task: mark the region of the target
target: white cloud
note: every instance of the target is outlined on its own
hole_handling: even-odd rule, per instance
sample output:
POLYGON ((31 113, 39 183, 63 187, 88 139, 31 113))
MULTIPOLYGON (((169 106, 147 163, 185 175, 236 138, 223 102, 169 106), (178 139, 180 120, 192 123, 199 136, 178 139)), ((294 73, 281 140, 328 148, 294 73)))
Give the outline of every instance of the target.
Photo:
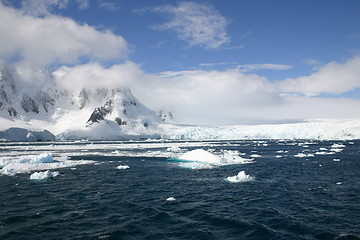
POLYGON ((294 67, 290 65, 276 64, 248 64, 246 65, 238 65, 238 68, 242 71, 248 71, 265 70, 288 70, 294 67))
POLYGON ((80 91, 82 87, 91 88, 112 88, 114 89, 120 87, 129 86, 133 82, 137 81, 138 78, 144 78, 145 73, 143 73, 139 66, 133 62, 127 61, 126 63, 114 65, 109 68, 104 68, 98 63, 91 63, 69 67, 64 66, 59 68, 53 73, 58 82, 59 85, 65 88, 74 90, 75 92, 80 91))
POLYGON ((360 117, 360 100, 355 100, 332 98, 317 98, 302 96, 281 94, 275 89, 276 85, 265 78, 255 74, 244 73, 237 69, 232 69, 224 71, 180 71, 176 72, 170 71, 157 74, 148 74, 141 70, 140 66, 132 62, 127 62, 104 69, 100 64, 93 63, 71 67, 63 67, 57 70, 55 74, 58 84, 78 91, 84 86, 89 88, 102 87, 114 88, 118 87, 129 86, 136 97, 148 107, 154 110, 166 109, 173 112, 177 121, 181 123, 198 124, 227 125, 250 123, 283 122, 298 120, 322 118, 349 118, 360 117))
POLYGON ((4 6, 0 2, 0 34, 1 38, 0 45, 0 58, 8 58, 15 57, 19 58, 21 62, 36 65, 46 65, 52 63, 62 63, 67 64, 72 63, 76 63, 82 58, 97 60, 105 60, 126 58, 129 51, 127 43, 123 37, 116 35, 109 30, 99 31, 92 27, 86 24, 79 24, 68 18, 51 15, 41 18, 24 14, 23 11, 4 6))
POLYGON ((103 0, 98 0, 99 6, 104 9, 113 11, 118 10, 121 8, 118 2, 103 0))
POLYGON ((278 87, 280 91, 298 93, 304 94, 308 96, 316 96, 322 93, 339 94, 349 91, 353 90, 360 87, 360 57, 355 57, 350 59, 343 63, 331 62, 317 69, 317 71, 308 76, 304 76, 296 78, 291 79, 287 79, 283 81, 277 83, 278 87))
POLYGON ((25 12, 31 15, 37 16, 41 16, 48 15, 52 13, 54 9, 58 8, 59 9, 63 9, 67 8, 70 2, 75 2, 77 3, 79 8, 83 9, 89 7, 89 0, 22 0, 21 2, 22 8, 25 12))
POLYGON ((199 4, 194 2, 179 2, 176 6, 172 5, 165 5, 153 8, 153 12, 166 13, 170 18, 168 22, 156 26, 156 29, 161 30, 172 30, 176 32, 178 39, 185 41, 191 46, 199 46, 211 49, 218 48, 231 41, 226 31, 226 27, 228 23, 227 19, 220 14, 216 9, 210 5, 199 4))

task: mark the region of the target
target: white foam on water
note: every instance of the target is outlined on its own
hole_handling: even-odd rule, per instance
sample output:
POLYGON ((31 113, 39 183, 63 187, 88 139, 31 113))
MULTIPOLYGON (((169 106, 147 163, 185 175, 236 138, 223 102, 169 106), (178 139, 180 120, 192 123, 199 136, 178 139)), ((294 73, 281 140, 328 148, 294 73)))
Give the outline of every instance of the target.
POLYGON ((233 176, 230 176, 226 178, 227 181, 235 183, 243 182, 254 181, 255 179, 256 178, 246 174, 245 171, 240 171, 237 175, 233 176))

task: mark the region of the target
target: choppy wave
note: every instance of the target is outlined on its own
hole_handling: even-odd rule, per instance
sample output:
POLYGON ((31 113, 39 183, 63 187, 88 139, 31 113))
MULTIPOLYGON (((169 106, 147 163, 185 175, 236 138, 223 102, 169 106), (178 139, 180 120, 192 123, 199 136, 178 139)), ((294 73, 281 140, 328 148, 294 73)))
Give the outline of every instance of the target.
POLYGON ((359 151, 360 141, 277 141, 264 140, 256 141, 160 142, 65 142, 46 144, 0 143, 2 167, 17 158, 30 159, 44 152, 51 153, 52 158, 37 158, 49 163, 63 159, 74 161, 92 161, 92 163, 74 167, 58 168, 59 175, 47 181, 32 181, 28 178, 34 171, 19 173, 14 176, 0 175, 0 239, 197 239, 359 239, 360 214, 358 210, 360 201, 359 151), (235 155, 248 160, 255 154, 261 156, 252 161, 252 164, 216 164, 203 161, 187 162, 169 161, 169 158, 177 158, 188 152, 201 148, 219 158, 221 163, 227 153, 230 161, 235 155), (253 180, 235 184, 223 180, 229 177, 234 177, 243 171, 239 180, 247 176, 253 180), (179 163, 184 164, 206 164, 210 167, 186 168, 179 167, 179 163), (320 155, 314 154, 319 151, 336 153, 320 155), (117 166, 128 166, 127 170, 118 170, 117 166), (300 153, 307 154, 303 157, 295 157, 300 153), (343 151, 330 151, 335 148, 343 151))

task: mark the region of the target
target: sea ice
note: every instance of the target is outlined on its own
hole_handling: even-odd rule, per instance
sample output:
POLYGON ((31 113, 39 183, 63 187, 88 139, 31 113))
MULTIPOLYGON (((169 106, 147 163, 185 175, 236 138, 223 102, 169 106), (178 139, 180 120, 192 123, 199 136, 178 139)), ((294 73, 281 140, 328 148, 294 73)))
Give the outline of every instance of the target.
POLYGON ((59 175, 59 172, 57 171, 52 172, 49 170, 42 172, 34 172, 34 173, 30 175, 30 179, 33 180, 44 180, 55 177, 59 175))
POLYGON ((331 147, 332 148, 341 148, 346 147, 346 146, 342 144, 338 144, 334 143, 331 147))
POLYGON ((319 151, 314 154, 319 155, 331 155, 336 153, 334 152, 327 152, 323 151, 319 151))
POLYGON ((240 182, 244 182, 253 181, 255 178, 251 176, 246 174, 245 171, 240 171, 237 175, 233 176, 230 176, 226 178, 227 181, 236 183, 240 182))
POLYGON ((172 146, 166 149, 168 150, 166 151, 171 152, 181 152, 181 148, 177 146, 172 146))
POLYGON ((296 157, 300 157, 298 158, 309 157, 314 157, 314 154, 308 153, 309 154, 299 153, 293 156, 296 157))
POLYGON ((213 165, 205 163, 195 162, 183 162, 179 163, 179 166, 183 168, 194 169, 192 170, 201 169, 210 169, 214 167, 213 165))
POLYGON ((126 169, 131 168, 127 165, 121 165, 117 166, 117 169, 126 169))
POLYGON ((50 153, 43 153, 39 155, 17 156, 7 157, 0 159, 0 162, 3 167, 0 170, 0 174, 6 175, 13 176, 19 173, 24 173, 34 171, 54 169, 58 168, 71 167, 78 165, 89 164, 95 161, 83 160, 76 160, 78 161, 69 160, 65 157, 66 158, 59 158, 57 161, 53 159, 53 155, 50 153))

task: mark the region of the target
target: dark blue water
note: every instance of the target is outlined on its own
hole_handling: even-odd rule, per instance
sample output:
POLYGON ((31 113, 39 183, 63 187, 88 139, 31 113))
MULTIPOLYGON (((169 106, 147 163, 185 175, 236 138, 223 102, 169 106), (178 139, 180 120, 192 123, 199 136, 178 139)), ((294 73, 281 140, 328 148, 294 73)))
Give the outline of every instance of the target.
MULTIPOLYGON (((211 169, 194 170, 181 168, 173 161, 159 157, 73 156, 72 159, 83 159, 100 161, 100 165, 88 165, 78 166, 74 169, 69 168, 59 169, 61 175, 46 181, 29 181, 29 174, 19 174, 15 176, 0 176, 0 239, 360 239, 360 141, 340 142, 346 146, 343 151, 334 155, 315 155, 315 157, 301 158, 293 157, 304 150, 303 146, 289 144, 298 142, 284 142, 268 141, 265 145, 250 141, 219 141, 213 150, 238 150, 244 153, 261 155, 253 164, 223 166, 211 169), (255 181, 239 183, 231 183, 224 180, 227 176, 233 176, 242 170, 255 177, 255 181), (127 164, 131 168, 124 170, 115 169, 120 164, 127 164), (176 201, 165 201, 169 197, 175 197, 176 201), (287 153, 277 153, 278 150, 287 150, 287 153)), ((334 141, 323 141, 309 146, 306 151, 315 152, 322 147, 330 148, 334 141)))

